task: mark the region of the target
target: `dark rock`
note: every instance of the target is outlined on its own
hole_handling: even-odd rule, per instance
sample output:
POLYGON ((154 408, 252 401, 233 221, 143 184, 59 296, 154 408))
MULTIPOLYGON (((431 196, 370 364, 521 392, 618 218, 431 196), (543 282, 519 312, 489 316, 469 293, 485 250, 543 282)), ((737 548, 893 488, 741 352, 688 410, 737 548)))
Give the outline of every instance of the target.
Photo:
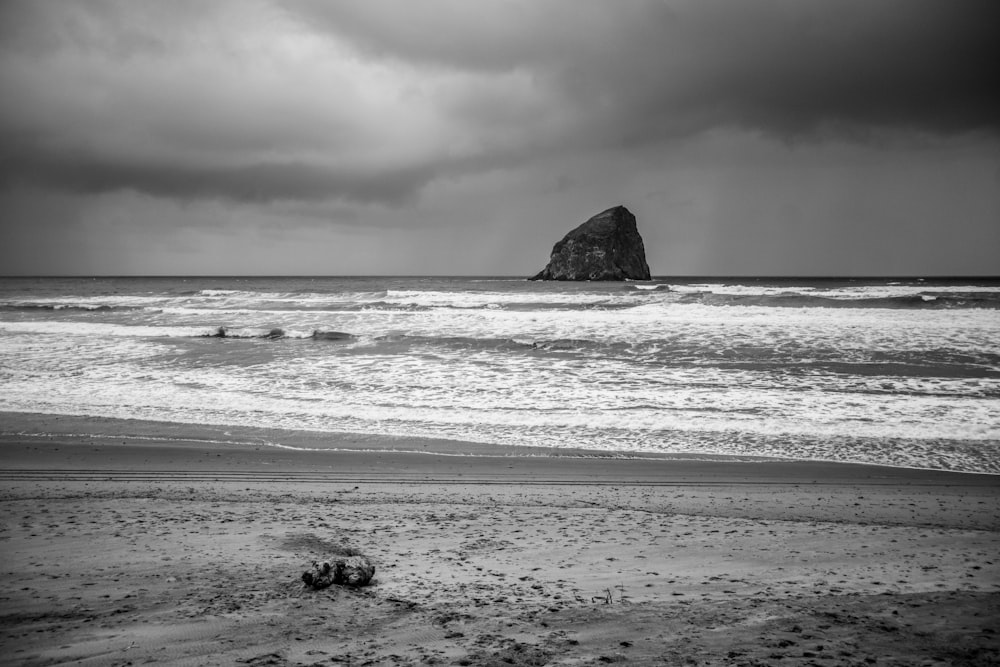
POLYGON ((560 280, 573 281, 596 280, 650 280, 650 272, 645 256, 643 241, 637 229, 635 216, 623 206, 617 206, 598 214, 570 232, 554 246, 547 267, 530 279, 535 280, 560 280))
POLYGON ((315 589, 325 588, 335 584, 356 587, 364 586, 370 583, 375 571, 375 566, 366 556, 351 556, 339 557, 323 562, 313 562, 311 569, 303 573, 302 579, 305 584, 315 589))

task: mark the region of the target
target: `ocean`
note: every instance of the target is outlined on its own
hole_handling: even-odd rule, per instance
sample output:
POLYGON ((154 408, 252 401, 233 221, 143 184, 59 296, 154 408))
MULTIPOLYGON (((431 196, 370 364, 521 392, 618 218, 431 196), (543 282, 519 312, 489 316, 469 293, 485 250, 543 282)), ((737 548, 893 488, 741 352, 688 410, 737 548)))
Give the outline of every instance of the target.
POLYGON ((0 278, 0 412, 27 412, 412 437, 635 455, 662 453, 837 461, 1000 474, 1000 280, 671 278, 625 283, 530 282, 520 278, 399 277, 271 278, 0 278))

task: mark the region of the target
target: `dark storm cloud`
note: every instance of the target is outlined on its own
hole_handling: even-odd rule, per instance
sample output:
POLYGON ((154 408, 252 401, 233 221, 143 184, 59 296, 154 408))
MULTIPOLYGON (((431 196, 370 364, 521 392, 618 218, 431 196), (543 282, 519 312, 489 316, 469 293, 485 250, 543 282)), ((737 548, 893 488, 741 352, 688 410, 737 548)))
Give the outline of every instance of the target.
POLYGON ((857 142, 884 131, 945 135, 1000 131, 1000 107, 992 67, 998 49, 996 0, 665 0, 518 0, 473 3, 460 0, 325 2, 314 0, 171 3, 95 0, 88 2, 5 2, 0 7, 0 185, 25 184, 84 194, 132 190, 160 197, 245 201, 336 200, 398 206, 440 180, 559 161, 578 164, 596 159, 597 152, 656 152, 663 142, 717 128, 745 128, 785 139, 848 138, 857 142))
POLYGON ((289 3, 304 21, 352 41, 369 55, 443 67, 489 71, 520 68, 535 71, 558 89, 588 117, 587 131, 604 130, 626 142, 694 132, 720 125, 740 126, 795 137, 818 130, 898 127, 945 134, 1000 129, 1000 97, 993 72, 1000 53, 1000 6, 992 0, 771 0, 736 2, 725 0, 589 2, 585 0, 488 4, 443 1, 405 4, 376 0, 360 3, 329 3, 300 0, 289 3), (616 135, 614 125, 630 127, 616 135))
POLYGON ((47 155, 38 152, 0 160, 0 188, 17 185, 32 185, 81 194, 91 194, 121 190, 129 190, 158 197, 228 199, 246 202, 266 202, 276 200, 312 200, 339 199, 361 203, 377 202, 398 205, 411 198, 434 174, 426 167, 389 170, 382 169, 376 173, 291 162, 254 163, 225 167, 185 164, 176 165, 147 163, 124 159, 111 159, 80 153, 47 155))

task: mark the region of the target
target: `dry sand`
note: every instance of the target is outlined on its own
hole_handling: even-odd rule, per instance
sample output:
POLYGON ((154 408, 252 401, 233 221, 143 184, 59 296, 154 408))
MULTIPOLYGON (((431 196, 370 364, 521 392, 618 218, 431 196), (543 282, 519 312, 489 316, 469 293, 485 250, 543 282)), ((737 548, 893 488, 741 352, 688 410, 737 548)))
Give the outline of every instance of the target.
POLYGON ((996 665, 1000 661, 1000 477, 835 464, 511 456, 512 450, 467 445, 468 457, 435 454, 455 444, 257 432, 120 421, 5 414, 0 416, 0 551, 0 644, 3 664, 385 665, 655 665, 996 665), (304 590, 298 576, 313 561, 344 545, 359 549, 377 561, 376 585, 361 589, 304 590), (271 442, 362 444, 382 451, 285 451, 255 443, 271 442), (392 451, 404 446, 430 453, 392 451))

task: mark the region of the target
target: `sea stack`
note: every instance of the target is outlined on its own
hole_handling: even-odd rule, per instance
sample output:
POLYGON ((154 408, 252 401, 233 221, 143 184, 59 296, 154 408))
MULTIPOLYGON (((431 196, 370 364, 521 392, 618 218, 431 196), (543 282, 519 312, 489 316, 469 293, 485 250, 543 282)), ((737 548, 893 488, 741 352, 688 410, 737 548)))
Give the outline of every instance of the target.
POLYGON ((643 241, 637 229, 635 216, 624 206, 616 206, 594 216, 570 232, 554 245, 548 265, 530 280, 596 281, 650 280, 650 272, 645 256, 643 241))

